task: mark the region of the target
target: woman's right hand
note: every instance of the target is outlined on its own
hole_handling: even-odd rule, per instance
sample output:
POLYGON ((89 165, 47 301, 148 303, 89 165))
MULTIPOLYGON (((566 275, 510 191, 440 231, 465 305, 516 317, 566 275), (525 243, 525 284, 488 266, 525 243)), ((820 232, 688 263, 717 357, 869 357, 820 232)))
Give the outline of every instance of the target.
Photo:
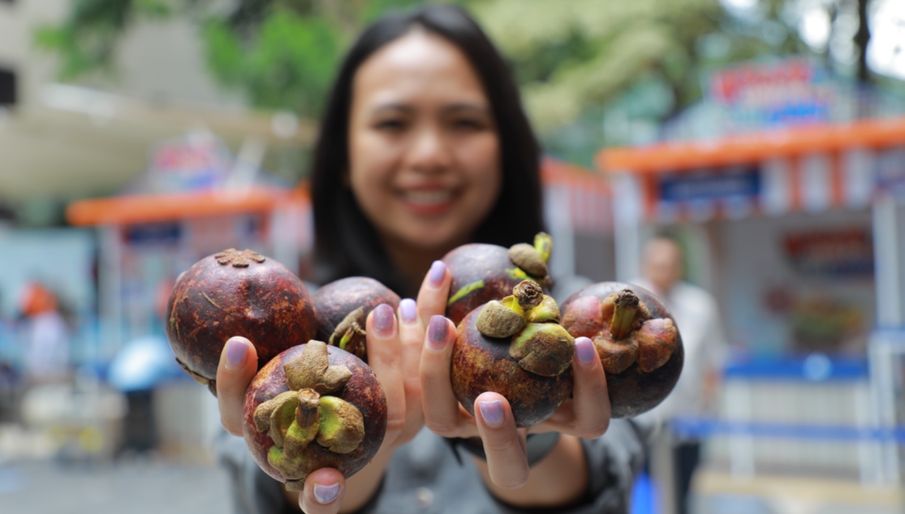
MULTIPOLYGON (((389 459, 398 447, 412 439, 423 425, 420 376, 418 372, 427 324, 432 316, 444 313, 448 287, 445 266, 437 261, 425 279, 419 292, 417 305, 411 298, 402 300, 396 313, 387 305, 378 306, 369 315, 366 323, 368 362, 383 387, 387 400, 387 427, 383 443, 371 463, 352 477, 355 487, 349 487, 347 495, 344 476, 337 469, 323 468, 313 472, 307 477, 303 491, 299 496, 299 506, 309 514, 325 514, 338 512, 340 506, 348 510, 361 506, 369 499, 379 483, 389 459)), ((257 353, 252 343, 244 337, 234 337, 228 340, 222 351, 217 372, 217 395, 222 425, 230 434, 243 436, 243 413, 245 393, 257 370, 257 353)))

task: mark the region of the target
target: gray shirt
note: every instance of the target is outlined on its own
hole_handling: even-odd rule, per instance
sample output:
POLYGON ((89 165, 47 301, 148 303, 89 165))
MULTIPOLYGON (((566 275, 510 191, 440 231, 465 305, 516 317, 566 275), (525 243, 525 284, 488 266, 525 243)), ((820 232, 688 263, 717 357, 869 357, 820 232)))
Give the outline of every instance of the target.
MULTIPOLYGON (((377 494, 361 512, 371 514, 427 513, 436 514, 485 514, 531 512, 544 512, 534 509, 529 511, 513 508, 495 499, 486 488, 469 454, 461 450, 458 457, 447 440, 423 428, 414 439, 396 451, 389 464, 381 487, 377 494)), ((557 508, 550 511, 563 514, 627 514, 634 477, 643 466, 645 446, 655 427, 652 421, 613 419, 603 437, 582 441, 588 465, 588 491, 582 502, 568 508, 557 508)), ((235 514, 278 514, 297 511, 287 504, 281 484, 268 476, 256 465, 242 439, 224 433, 218 444, 221 460, 230 472, 233 488, 235 514)), ((559 301, 591 282, 581 277, 556 280, 553 296, 559 301)))
MULTIPOLYGON (((415 438, 395 452, 387 469, 382 486, 376 496, 362 512, 386 514, 411 513, 462 514, 484 514, 525 512, 503 504, 490 495, 471 459, 466 453, 458 460, 448 441, 424 428, 415 438)), ((651 427, 628 420, 614 419, 604 437, 582 441, 588 464, 589 484, 587 494, 581 503, 564 509, 554 509, 559 513, 596 513, 600 514, 627 513, 634 476, 643 464, 644 444, 651 427)), ((219 443, 219 453, 232 478, 235 514, 276 514, 289 511, 281 485, 261 471, 251 457, 242 439, 224 434, 219 443)))

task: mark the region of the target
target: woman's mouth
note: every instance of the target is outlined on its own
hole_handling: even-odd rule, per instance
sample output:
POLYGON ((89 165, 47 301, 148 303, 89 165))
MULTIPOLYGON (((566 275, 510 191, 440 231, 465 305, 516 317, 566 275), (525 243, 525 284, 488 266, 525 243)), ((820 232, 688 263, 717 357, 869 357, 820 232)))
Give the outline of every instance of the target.
POLYGON ((452 207, 455 196, 454 189, 420 189, 404 190, 400 192, 400 198, 407 209, 419 215, 437 215, 445 213, 452 207))

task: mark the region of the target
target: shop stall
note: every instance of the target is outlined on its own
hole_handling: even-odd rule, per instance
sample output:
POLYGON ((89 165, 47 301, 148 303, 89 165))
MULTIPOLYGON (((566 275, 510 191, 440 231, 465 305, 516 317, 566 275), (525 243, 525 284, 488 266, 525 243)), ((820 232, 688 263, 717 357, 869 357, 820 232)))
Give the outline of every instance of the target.
POLYGON ((660 144, 642 148, 607 149, 598 154, 597 165, 613 186, 616 275, 626 281, 638 276, 641 245, 645 235, 667 225, 692 235, 706 267, 698 277, 718 297, 734 357, 726 364, 722 416, 718 419, 677 420, 673 429, 714 439, 712 458, 728 468, 731 476, 754 476, 776 470, 854 477, 862 484, 897 484, 902 478, 905 408, 902 384, 905 373, 905 169, 905 119, 875 119, 842 124, 817 123, 698 142, 660 144))
POLYGON ((186 458, 208 459, 207 444, 219 428, 219 416, 214 399, 185 375, 173 360, 164 332, 166 303, 177 276, 199 259, 228 247, 251 248, 273 257, 297 272, 310 242, 310 207, 306 189, 269 182, 239 156, 233 157, 223 143, 209 134, 193 134, 160 143, 153 150, 147 172, 121 195, 73 202, 67 210, 68 221, 75 226, 96 228, 97 240, 96 270, 99 329, 85 366, 97 370, 99 377, 127 396, 152 391, 153 400, 140 421, 127 426, 145 427, 153 423, 161 449, 186 458))

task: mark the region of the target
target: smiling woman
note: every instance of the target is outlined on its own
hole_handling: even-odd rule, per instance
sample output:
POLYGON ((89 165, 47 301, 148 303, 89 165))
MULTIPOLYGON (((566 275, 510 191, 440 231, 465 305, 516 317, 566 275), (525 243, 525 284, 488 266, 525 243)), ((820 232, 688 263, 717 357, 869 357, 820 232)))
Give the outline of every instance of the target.
POLYGON ((419 17, 389 16, 365 31, 342 63, 323 119, 312 172, 312 191, 320 282, 355 274, 371 275, 398 292, 413 295, 431 261, 464 242, 486 242, 507 246, 532 239, 541 230, 540 149, 521 106, 517 89, 499 53, 473 23, 446 9, 426 9, 419 17))
POLYGON ((349 182, 354 195, 366 216, 373 221, 390 258, 403 269, 425 270, 439 253, 466 242, 496 201, 500 189, 499 144, 494 121, 478 78, 460 50, 440 37, 421 31, 413 31, 376 52, 359 70, 356 76, 349 132, 350 157, 349 182))
MULTIPOLYGON (((626 513, 629 483, 641 460, 643 434, 632 421, 611 419, 604 372, 590 339, 579 337, 567 363, 573 398, 531 429, 548 437, 530 437, 517 427, 514 404, 494 386, 481 390, 467 410, 461 407, 452 389, 450 373, 457 327, 445 316, 453 277, 442 256, 466 243, 487 243, 506 248, 532 239, 543 229, 540 187, 540 150, 520 103, 519 93, 501 55, 470 16, 459 7, 431 4, 409 12, 385 15, 364 31, 344 59, 328 102, 315 149, 311 181, 319 281, 323 283, 357 275, 376 279, 404 298, 395 310, 385 303, 372 310, 365 322, 367 359, 386 395, 387 430, 374 459, 350 477, 329 466, 313 470, 293 485, 303 490, 295 496, 257 474, 253 485, 237 483, 237 496, 256 502, 247 512, 282 512, 288 497, 310 514, 333 514, 339 511, 410 512, 415 504, 445 512, 508 512, 541 507, 564 513, 626 513), (472 459, 458 449, 474 450, 462 440, 474 442, 485 451, 472 459)), ((259 362, 253 345, 242 337, 232 337, 223 351, 216 379, 221 419, 229 432, 240 434, 245 392, 259 362)), ((237 469, 248 470, 247 452, 233 462, 237 469)), ((561 277, 560 284, 575 283, 574 277, 561 277)))

